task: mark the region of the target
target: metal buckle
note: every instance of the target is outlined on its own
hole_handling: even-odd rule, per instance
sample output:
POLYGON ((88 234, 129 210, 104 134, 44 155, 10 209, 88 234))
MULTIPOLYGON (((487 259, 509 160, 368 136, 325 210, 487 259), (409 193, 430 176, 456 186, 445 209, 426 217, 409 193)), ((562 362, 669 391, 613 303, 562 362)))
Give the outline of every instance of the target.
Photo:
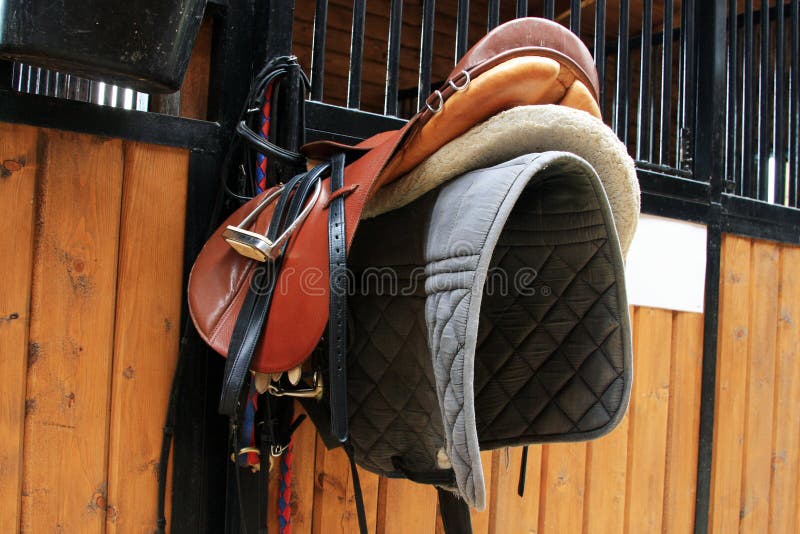
POLYGON ((313 384, 310 386, 301 387, 296 389, 286 389, 278 382, 270 382, 267 391, 270 394, 277 397, 285 396, 289 397, 308 398, 320 398, 323 391, 323 383, 321 375, 317 370, 313 374, 313 384))
POLYGON ((253 224, 260 213, 283 193, 285 186, 282 185, 258 204, 254 210, 237 226, 228 225, 221 235, 225 240, 235 251, 244 256, 264 263, 268 259, 273 260, 277 258, 281 248, 293 233, 307 217, 318 199, 321 191, 321 180, 317 180, 313 195, 299 215, 274 242, 264 235, 245 229, 253 224))

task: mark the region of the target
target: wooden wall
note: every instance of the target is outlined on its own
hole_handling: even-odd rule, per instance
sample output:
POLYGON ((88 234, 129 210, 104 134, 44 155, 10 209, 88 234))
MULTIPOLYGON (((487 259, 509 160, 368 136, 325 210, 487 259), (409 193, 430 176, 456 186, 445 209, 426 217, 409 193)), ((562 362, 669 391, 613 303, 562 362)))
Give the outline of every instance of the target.
POLYGON ((152 532, 155 526, 156 478, 163 422, 178 343, 182 270, 182 251, 188 157, 188 151, 65 132, 0 123, 0 263, 3 272, 0 281, 0 532, 152 532))
MULTIPOLYGON (((489 497, 487 511, 472 513, 475 534, 520 532, 553 533, 690 532, 693 524, 698 432, 703 315, 635 307, 633 314, 636 373, 630 410, 617 429, 605 437, 592 442, 533 446, 529 448, 524 498, 517 496, 522 448, 482 452, 489 497)), ((303 466, 294 474, 297 483, 294 533, 355 532, 357 525, 347 458, 341 450, 327 451, 308 426, 295 438, 294 463, 303 466)), ((432 534, 439 531, 435 490, 403 480, 387 480, 361 470, 370 532, 432 534)))
POLYGON ((714 532, 800 532, 800 499, 798 462, 800 458, 800 281, 799 277, 800 247, 780 246, 774 243, 730 236, 724 239, 722 253, 721 296, 715 418, 710 523, 714 532))
MULTIPOLYGON (((155 525, 156 469, 167 397, 177 350, 181 284, 181 262, 188 154, 183 150, 0 123, 0 266, 0 532, 151 532, 155 525)), ((690 532, 693 525, 698 444, 703 315, 640 307, 633 310, 635 378, 630 411, 616 431, 594 442, 530 447, 525 497, 516 496, 521 450, 484 452, 490 507, 474 515, 475 533, 527 532, 548 533, 690 532)), ((800 428, 800 283, 796 275, 800 248, 731 236, 724 239, 711 519, 713 532, 797 532, 800 428)), ((353 532, 356 524, 352 483, 344 453, 325 450, 310 424, 303 424, 293 445, 293 513, 295 533, 353 532)), ((437 533, 436 499, 433 489, 361 472, 371 531, 437 533)), ((277 515, 275 479, 271 511, 277 515)))

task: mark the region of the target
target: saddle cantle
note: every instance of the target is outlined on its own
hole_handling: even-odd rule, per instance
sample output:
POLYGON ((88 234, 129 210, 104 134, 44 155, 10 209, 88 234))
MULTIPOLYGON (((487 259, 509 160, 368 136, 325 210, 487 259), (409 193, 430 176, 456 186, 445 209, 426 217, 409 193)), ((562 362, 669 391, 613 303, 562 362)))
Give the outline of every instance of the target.
MULTIPOLYGON (((381 188, 404 176, 437 150, 481 122, 504 110, 531 104, 557 104, 582 110, 599 118, 597 78, 592 57, 577 37, 560 25, 542 19, 524 18, 503 24, 482 38, 457 64, 442 87, 428 98, 425 107, 400 130, 378 134, 354 147, 328 142, 306 144, 304 151, 310 159, 325 159, 334 153, 345 153, 350 161, 344 172, 344 186, 336 192, 344 196, 344 223, 347 247, 351 244, 362 213, 381 188)), ((263 333, 254 354, 250 369, 264 373, 280 372, 296 367, 313 351, 324 330, 329 312, 328 217, 327 206, 333 201, 327 182, 303 224, 296 229, 286 250, 263 333)), ((227 355, 236 321, 258 264, 234 251, 222 237, 227 227, 239 225, 265 197, 276 192, 272 189, 256 197, 234 213, 207 242, 196 261, 189 280, 189 310, 200 336, 221 355, 227 355)), ((274 212, 274 206, 266 206, 248 230, 263 235, 274 212)))

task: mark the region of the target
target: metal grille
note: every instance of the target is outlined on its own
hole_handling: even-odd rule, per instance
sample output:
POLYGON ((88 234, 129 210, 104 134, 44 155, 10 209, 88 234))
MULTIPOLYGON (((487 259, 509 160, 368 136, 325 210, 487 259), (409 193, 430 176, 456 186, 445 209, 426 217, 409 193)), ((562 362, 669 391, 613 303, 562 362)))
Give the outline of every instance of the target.
POLYGON ((798 181, 800 177, 800 156, 798 152, 800 120, 800 41, 797 36, 800 29, 800 0, 754 5, 753 0, 744 0, 743 9, 737 9, 737 0, 728 0, 728 29, 727 64, 728 68, 727 93, 726 183, 729 192, 742 196, 787 206, 798 207, 798 181))
POLYGON ((148 111, 149 94, 118 86, 89 80, 72 75, 15 62, 13 66, 12 86, 14 90, 25 93, 55 97, 132 110, 148 111))
MULTIPOLYGON (((330 96, 325 83, 326 65, 330 75, 340 77, 330 60, 332 47, 328 40, 328 30, 339 39, 340 28, 331 27, 330 14, 341 20, 344 4, 330 0, 315 0, 311 59, 312 99, 369 111, 378 111, 366 98, 360 87, 366 83, 383 85, 382 114, 407 118, 419 109, 432 90, 440 85, 448 71, 481 36, 504 21, 521 16, 541 16, 555 20, 579 35, 594 55, 599 76, 604 117, 641 164, 675 175, 688 176, 691 165, 691 128, 694 118, 694 94, 688 89, 694 86, 693 18, 694 0, 595 1, 563 0, 515 1, 477 0, 420 0, 419 4, 406 5, 400 0, 386 0, 383 10, 388 27, 379 27, 381 19, 373 10, 373 23, 365 24, 367 1, 355 0, 349 13, 352 18, 346 100, 330 96), (365 41, 374 49, 376 41, 385 43, 385 69, 383 79, 378 79, 374 67, 372 79, 364 75, 365 41), (417 72, 414 86, 402 85, 401 69, 408 71, 409 42, 414 43, 417 72), (442 65, 442 49, 452 50, 449 60, 442 65)), ((304 0, 296 0, 297 12, 304 13, 304 0)), ((295 48, 306 43, 295 38, 295 48)))

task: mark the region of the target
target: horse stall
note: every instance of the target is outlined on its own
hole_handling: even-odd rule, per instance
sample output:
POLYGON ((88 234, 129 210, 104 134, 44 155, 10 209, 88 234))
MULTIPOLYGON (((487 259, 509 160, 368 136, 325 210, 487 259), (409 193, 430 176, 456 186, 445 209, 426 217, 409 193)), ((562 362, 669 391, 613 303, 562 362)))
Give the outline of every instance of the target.
MULTIPOLYGON (((85 71, 61 72, 6 50, 0 37, 0 171, 0 487, 0 532, 238 532, 238 500, 226 418, 216 413, 225 362, 197 336, 186 306, 189 272, 209 234, 238 203, 222 199, 220 175, 232 164, 228 152, 252 78, 268 58, 293 53, 310 77, 304 118, 284 109, 272 109, 278 143, 296 150, 301 129, 307 141, 330 139, 352 144, 379 132, 398 129, 430 100, 458 59, 488 31, 509 20, 529 15, 554 20, 579 36, 593 56, 599 80, 599 111, 635 162, 643 215, 694 226, 702 235, 700 249, 672 245, 670 262, 700 265, 699 309, 630 301, 634 379, 626 414, 609 434, 587 441, 543 443, 481 451, 487 507, 470 513, 473 533, 797 532, 800 528, 800 283, 800 0, 753 2, 674 0, 519 1, 479 0, 268 1, 208 0, 177 92, 166 93, 85 71), (159 476, 165 477, 165 524, 160 524, 159 476)), ((271 531, 300 533, 359 532, 356 498, 360 488, 369 533, 445 533, 435 487, 358 469, 356 485, 345 449, 329 447, 308 419, 293 432, 290 446, 269 469, 265 511, 271 531)), ((678 276, 633 271, 627 276, 676 293, 684 281, 678 276)), ((283 163, 271 162, 267 179, 288 179, 283 163)), ((280 89, 289 103, 302 87, 297 83, 280 89)))

